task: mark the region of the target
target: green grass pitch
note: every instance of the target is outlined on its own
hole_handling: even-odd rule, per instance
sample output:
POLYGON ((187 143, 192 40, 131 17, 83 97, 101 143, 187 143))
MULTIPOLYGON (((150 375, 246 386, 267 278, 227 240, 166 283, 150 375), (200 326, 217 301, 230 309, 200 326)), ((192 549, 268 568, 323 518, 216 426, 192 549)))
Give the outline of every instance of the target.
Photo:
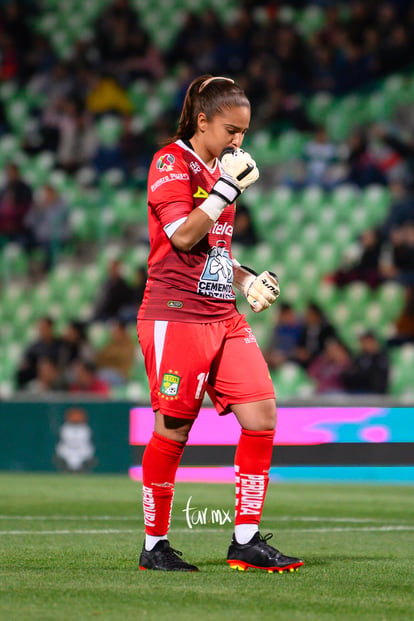
POLYGON ((286 553, 304 557, 305 565, 298 573, 280 575, 251 570, 244 572, 232 571, 224 560, 233 528, 227 521, 221 526, 212 510, 229 511, 233 519, 233 486, 177 484, 170 541, 174 547, 184 551, 186 559, 200 566, 200 573, 187 574, 138 571, 138 558, 143 538, 140 486, 124 477, 0 474, 0 621, 171 620, 193 621, 252 620, 353 620, 398 621, 414 619, 414 488, 409 486, 326 484, 270 484, 261 531, 276 533, 271 543, 286 553), (192 513, 193 529, 188 528, 185 509, 191 496, 191 505, 202 513, 192 513))

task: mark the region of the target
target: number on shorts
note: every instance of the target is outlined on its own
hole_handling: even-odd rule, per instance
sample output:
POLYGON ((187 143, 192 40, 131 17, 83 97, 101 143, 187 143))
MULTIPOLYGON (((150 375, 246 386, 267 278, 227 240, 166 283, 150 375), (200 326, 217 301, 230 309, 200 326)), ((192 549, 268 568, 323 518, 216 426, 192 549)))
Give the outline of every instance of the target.
POLYGON ((195 399, 199 399, 202 393, 204 384, 207 383, 209 373, 203 373, 205 372, 201 373, 197 376, 198 383, 195 395, 195 399))

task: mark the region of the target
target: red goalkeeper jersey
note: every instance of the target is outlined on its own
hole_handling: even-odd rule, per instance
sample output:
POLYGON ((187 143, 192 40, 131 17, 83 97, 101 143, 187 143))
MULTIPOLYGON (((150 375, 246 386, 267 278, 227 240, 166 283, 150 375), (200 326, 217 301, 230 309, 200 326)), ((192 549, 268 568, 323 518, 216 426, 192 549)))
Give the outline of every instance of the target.
POLYGON ((155 154, 150 168, 148 180, 148 208, 150 248, 148 263, 148 279, 138 318, 192 322, 209 322, 227 319, 237 314, 234 292, 232 288, 233 274, 231 255, 231 241, 234 219, 235 205, 228 205, 206 236, 188 252, 180 251, 172 245, 170 238, 187 217, 191 211, 204 201, 220 175, 220 165, 218 161, 213 169, 209 168, 187 144, 180 140, 163 148, 155 154))

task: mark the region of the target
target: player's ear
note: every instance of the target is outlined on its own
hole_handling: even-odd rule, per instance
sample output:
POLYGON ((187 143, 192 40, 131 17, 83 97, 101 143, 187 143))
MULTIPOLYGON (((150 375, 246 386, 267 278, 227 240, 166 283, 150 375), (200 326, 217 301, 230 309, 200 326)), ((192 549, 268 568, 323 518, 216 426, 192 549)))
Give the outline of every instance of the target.
POLYGON ((197 120, 197 127, 203 134, 206 130, 208 125, 208 120, 204 112, 200 112, 198 115, 197 120))

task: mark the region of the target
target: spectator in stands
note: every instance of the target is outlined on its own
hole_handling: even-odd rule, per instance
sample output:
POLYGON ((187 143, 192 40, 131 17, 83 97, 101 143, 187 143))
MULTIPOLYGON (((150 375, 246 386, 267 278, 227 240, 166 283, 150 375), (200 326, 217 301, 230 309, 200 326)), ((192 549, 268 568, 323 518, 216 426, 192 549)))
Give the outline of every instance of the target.
POLYGON ((45 255, 44 267, 46 271, 51 268, 60 250, 70 238, 69 212, 68 207, 65 201, 58 193, 54 187, 50 185, 45 185, 38 193, 33 205, 27 214, 24 222, 26 226, 25 245, 28 250, 35 248, 40 248, 44 251, 45 255))
POLYGON ((5 107, 3 102, 0 101, 0 137, 5 134, 9 131, 9 125, 5 111, 5 107))
POLYGON ((305 185, 319 185, 326 189, 330 189, 336 185, 342 178, 338 177, 336 165, 342 158, 340 148, 330 140, 324 127, 320 125, 315 131, 310 140, 306 142, 303 153, 303 157, 305 164, 305 176, 304 181, 305 185))
POLYGON ((361 44, 356 40, 351 38, 347 34, 344 38, 340 49, 337 49, 336 72, 336 94, 341 96, 366 84, 375 77, 375 71, 369 57, 365 53, 361 44))
MULTIPOLYGON (((173 66, 179 63, 184 63, 188 65, 192 65, 199 49, 204 46, 206 41, 220 41, 223 35, 223 26, 214 10, 208 9, 202 14, 191 12, 187 13, 184 23, 181 29, 178 33, 170 50, 165 53, 169 66, 173 66)), ((188 85, 189 84, 185 84, 184 93, 188 85)), ((190 77, 189 82, 192 82, 190 77)))
POLYGON ((328 338, 323 349, 319 355, 317 355, 307 368, 307 373, 315 382, 317 394, 336 394, 345 392, 344 377, 344 373, 350 367, 351 361, 351 357, 349 352, 345 345, 337 338, 328 338))
POLYGON ((58 130, 57 159, 59 166, 69 173, 73 173, 77 171, 80 166, 88 164, 92 159, 97 149, 97 138, 95 129, 93 125, 92 118, 84 111, 83 106, 79 101, 73 100, 64 100, 52 115, 44 121, 50 129, 54 127, 58 130))
POLYGON ((125 324, 120 320, 113 320, 109 340, 97 353, 96 360, 96 364, 99 378, 103 380, 111 386, 119 386, 124 385, 127 381, 134 364, 136 349, 135 341, 131 337, 126 328, 125 324))
POLYGON ((264 356, 270 368, 275 369, 288 361, 294 359, 296 350, 302 331, 302 321, 296 314, 292 305, 284 301, 278 305, 275 323, 269 345, 264 351, 264 356))
POLYGON ((404 226, 394 229, 391 233, 391 253, 392 263, 384 275, 396 279, 403 284, 408 285, 414 285, 414 221, 407 221, 404 226))
POLYGON ((73 381, 73 370, 75 362, 79 359, 94 361, 96 354, 88 340, 84 322, 75 320, 70 320, 60 336, 61 342, 61 346, 59 351, 58 366, 65 378, 69 381, 73 381))
POLYGON ((256 233, 255 226, 249 210, 246 205, 242 203, 238 203, 236 208, 232 241, 235 243, 239 243, 245 246, 254 246, 258 241, 258 237, 256 233))
POLYGON ((379 50, 379 64, 380 72, 384 75, 398 71, 404 67, 407 63, 408 59, 412 58, 412 53, 411 46, 409 42, 408 33, 404 25, 396 23, 391 30, 388 36, 384 39, 382 39, 382 44, 379 50))
POLYGON ((128 51, 128 34, 140 29, 137 12, 131 6, 129 0, 116 0, 109 4, 99 16, 97 20, 95 29, 96 33, 95 41, 93 43, 99 54, 99 64, 105 68, 109 67, 113 63, 118 62, 127 57, 128 51))
POLYGON ((100 132, 98 147, 92 163, 98 175, 112 169, 117 169, 126 174, 127 172, 127 164, 124 158, 121 149, 121 145, 116 127, 108 132, 100 132))
POLYGON ((129 33, 127 43, 127 53, 126 57, 116 68, 117 75, 120 75, 122 82, 128 84, 137 79, 146 79, 152 82, 155 82, 163 77, 165 69, 160 50, 152 44, 151 40, 147 33, 143 30, 138 28, 129 33))
POLYGON ((313 49, 313 59, 311 71, 312 72, 311 81, 311 88, 313 92, 317 92, 321 91, 334 93, 337 89, 336 74, 334 59, 334 51, 331 46, 320 44, 316 44, 313 49))
POLYGON ((119 146, 121 157, 127 173, 132 178, 137 168, 142 165, 147 163, 151 153, 152 145, 151 140, 146 133, 134 127, 133 119, 133 115, 124 115, 122 118, 122 130, 119 142, 119 146))
POLYGON ((359 129, 352 132, 347 141, 348 152, 346 157, 347 175, 345 182, 356 185, 361 188, 365 188, 366 186, 374 183, 383 185, 387 185, 387 178, 380 168, 372 150, 367 136, 365 131, 359 129))
POLYGON ((294 128, 300 131, 310 131, 314 129, 314 125, 309 118, 300 96, 294 94, 290 94, 280 85, 277 82, 271 86, 270 91, 260 106, 260 125, 265 125, 276 136, 281 130, 289 128, 294 128))
POLYGON ((32 191, 30 187, 26 182, 22 180, 18 166, 13 163, 6 165, 6 182, 4 187, 0 194, 0 236, 4 236, 9 240, 21 241, 25 230, 24 223, 25 218, 32 205, 32 191))
POLYGON ((131 114, 134 108, 125 89, 120 86, 113 76, 107 75, 100 75, 95 71, 89 71, 89 91, 86 98, 86 107, 89 112, 94 115, 101 115, 106 113, 131 114))
POLYGON ((394 324, 394 335, 388 340, 387 345, 392 347, 402 345, 408 343, 414 343, 414 286, 406 286, 404 293, 404 305, 402 310, 394 324))
POLYGON ((93 320, 98 321, 105 321, 117 318, 122 308, 135 303, 134 293, 131 287, 122 275, 121 270, 121 262, 117 259, 110 261, 108 272, 108 276, 103 285, 97 301, 93 315, 93 320))
POLYGON ((95 364, 91 361, 79 359, 76 363, 74 369, 74 377, 69 387, 70 392, 75 393, 89 393, 98 396, 107 397, 110 393, 110 385, 98 377, 95 364))
POLYGON ((68 388, 68 384, 63 376, 60 372, 57 364, 53 359, 46 357, 41 357, 37 364, 37 373, 35 379, 29 382, 26 389, 33 393, 44 394, 53 391, 66 391, 68 388))
POLYGON ((372 126, 371 131, 372 136, 386 146, 395 154, 399 156, 399 161, 405 163, 402 173, 399 177, 390 181, 400 181, 407 182, 408 179, 411 186, 412 182, 411 178, 414 171, 414 140, 412 139, 402 138, 398 131, 395 129, 392 130, 380 124, 376 124, 372 126))
POLYGON ((337 286, 342 287, 355 281, 361 281, 367 283, 371 288, 375 288, 383 282, 380 267, 380 260, 382 248, 382 241, 378 232, 374 229, 369 229, 362 232, 359 239, 360 243, 359 252, 359 256, 353 260, 351 264, 345 267, 340 268, 333 276, 333 280, 337 286))
POLYGON ((393 199, 390 209, 384 223, 381 228, 381 234, 384 239, 388 240, 393 229, 402 227, 408 222, 414 222, 414 197, 412 192, 408 190, 405 184, 400 181, 390 184, 390 192, 393 199))
POLYGON ((24 354, 21 362, 17 370, 16 379, 16 383, 19 389, 24 388, 29 382, 37 377, 37 367, 40 360, 45 358, 56 364, 59 358, 61 343, 59 339, 55 337, 54 330, 54 322, 50 317, 44 316, 38 321, 37 328, 38 338, 33 343, 29 345, 24 354))
POLYGON ((0 32, 0 47, 1 51, 0 60, 0 82, 5 82, 16 79, 18 77, 20 70, 20 66, 18 54, 18 50, 15 45, 11 37, 5 32, 0 32))
POLYGON ((323 350, 328 339, 336 336, 335 330, 324 314, 321 308, 316 303, 312 302, 307 305, 304 321, 299 338, 297 347, 294 354, 294 360, 299 364, 306 368, 323 350))
POLYGON ((119 311, 118 316, 121 321, 127 324, 130 323, 136 324, 138 310, 143 298, 147 277, 147 271, 145 266, 138 266, 135 272, 134 277, 130 285, 132 302, 123 306, 119 311))
POLYGON ((360 351, 353 356, 349 367, 343 374, 343 379, 346 391, 350 393, 359 394, 386 394, 388 390, 389 376, 389 361, 387 352, 382 348, 375 333, 371 331, 367 331, 361 335, 359 340, 360 344, 360 351))
MULTIPOLYGON (((68 63, 61 61, 55 64, 50 68, 38 67, 38 71, 34 75, 28 85, 29 92, 34 96, 38 96, 47 91, 47 100, 42 108, 42 125, 48 127, 48 118, 56 113, 56 109, 66 100, 71 96, 74 86, 74 78, 68 63)), ((45 148, 56 146, 57 140, 46 144, 45 148)))

